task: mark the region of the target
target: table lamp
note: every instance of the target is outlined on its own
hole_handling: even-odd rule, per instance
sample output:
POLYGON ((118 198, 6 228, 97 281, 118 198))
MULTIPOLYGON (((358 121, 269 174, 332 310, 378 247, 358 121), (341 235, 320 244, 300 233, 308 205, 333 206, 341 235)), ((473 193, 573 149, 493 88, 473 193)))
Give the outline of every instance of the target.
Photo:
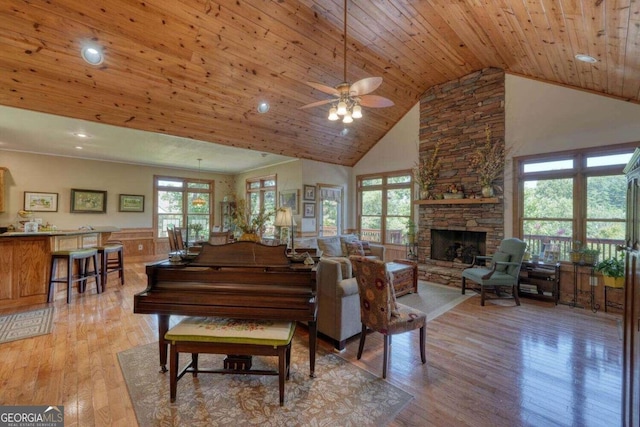
POLYGON ((280 207, 276 213, 275 226, 284 227, 290 228, 291 248, 291 253, 293 254, 295 253, 294 244, 294 228, 296 224, 290 207, 280 207))

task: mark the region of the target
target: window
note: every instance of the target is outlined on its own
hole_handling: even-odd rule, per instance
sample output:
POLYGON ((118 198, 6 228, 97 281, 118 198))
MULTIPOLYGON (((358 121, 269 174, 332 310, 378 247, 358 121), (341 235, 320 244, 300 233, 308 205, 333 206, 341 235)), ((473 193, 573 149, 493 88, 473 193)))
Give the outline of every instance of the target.
POLYGON ((343 191, 342 187, 318 184, 319 204, 320 208, 318 213, 319 217, 318 221, 320 225, 319 228, 319 236, 335 236, 340 234, 342 229, 342 205, 343 191))
POLYGON ((382 244, 405 244, 407 227, 409 221, 412 216, 412 192, 413 188, 411 171, 399 171, 390 173, 362 176, 357 176, 358 226, 361 239, 382 244))
POLYGON ((205 238, 208 234, 213 223, 213 211, 211 207, 213 199, 214 181, 154 176, 155 196, 154 205, 156 206, 154 218, 157 238, 167 238, 167 227, 184 227, 187 231, 187 237, 189 241, 205 238))
POLYGON ((257 215, 261 209, 272 214, 264 227, 262 236, 272 238, 275 234, 275 226, 274 226, 276 206, 276 174, 264 177, 246 179, 246 197, 248 209, 252 216, 257 215))
POLYGON ((633 148, 611 148, 607 150, 598 149, 514 159, 518 172, 518 184, 514 196, 518 203, 518 223, 515 228, 528 244, 528 250, 532 255, 540 254, 550 245, 558 249, 560 261, 570 261, 570 251, 578 244, 583 248, 599 250, 601 259, 615 256, 615 246, 624 242, 626 210, 626 179, 621 171, 632 156, 633 148))

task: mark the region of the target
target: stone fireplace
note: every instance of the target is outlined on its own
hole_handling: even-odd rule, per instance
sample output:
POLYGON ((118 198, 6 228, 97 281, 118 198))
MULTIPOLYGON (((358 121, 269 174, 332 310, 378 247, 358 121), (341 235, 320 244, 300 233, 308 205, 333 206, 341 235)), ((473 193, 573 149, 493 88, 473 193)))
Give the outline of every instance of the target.
POLYGON ((465 195, 464 199, 447 199, 421 200, 416 202, 419 211, 418 226, 418 251, 419 277, 424 280, 461 287, 461 270, 470 266, 474 254, 489 255, 494 254, 504 237, 504 200, 502 194, 503 179, 494 181, 497 197, 483 200, 478 175, 469 164, 470 155, 486 141, 486 127, 491 130, 493 144, 504 144, 505 128, 504 105, 505 96, 504 71, 493 68, 488 68, 449 82, 429 88, 420 100, 420 138, 419 153, 421 158, 429 156, 435 147, 439 147, 438 157, 441 167, 431 194, 437 195, 446 192, 452 185, 462 190, 465 195))
POLYGON ((472 263, 475 255, 486 255, 486 232, 481 232, 458 230, 449 230, 431 229, 431 258, 434 260, 454 262, 460 262, 466 264, 472 263))

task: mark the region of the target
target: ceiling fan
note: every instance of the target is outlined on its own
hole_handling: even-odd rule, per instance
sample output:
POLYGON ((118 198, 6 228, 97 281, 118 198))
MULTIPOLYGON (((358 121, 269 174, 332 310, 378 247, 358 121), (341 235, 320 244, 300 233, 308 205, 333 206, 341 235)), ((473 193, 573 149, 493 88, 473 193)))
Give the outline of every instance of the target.
POLYGON ((320 83, 306 82, 305 83, 315 89, 334 96, 337 98, 327 100, 317 101, 300 107, 300 109, 310 108, 331 103, 328 119, 332 121, 338 120, 341 115, 343 118, 343 123, 350 123, 355 119, 362 117, 362 107, 379 108, 389 107, 395 105, 392 101, 381 96, 369 94, 380 86, 383 79, 380 77, 370 77, 359 80, 352 84, 347 83, 347 0, 344 0, 344 48, 343 52, 344 66, 343 83, 341 83, 334 88, 320 83))

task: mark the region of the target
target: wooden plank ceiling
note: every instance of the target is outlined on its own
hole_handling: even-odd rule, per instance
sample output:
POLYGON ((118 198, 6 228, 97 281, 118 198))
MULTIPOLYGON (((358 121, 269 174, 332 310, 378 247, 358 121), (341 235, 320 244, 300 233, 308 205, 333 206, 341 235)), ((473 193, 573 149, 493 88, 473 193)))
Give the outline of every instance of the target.
POLYGON ((335 86, 343 80, 343 0, 251 0, 222 1, 200 0, 51 0, 3 0, 0 10, 0 104, 142 130, 158 132, 238 147, 352 166, 414 105, 427 88, 487 67, 497 67, 514 74, 588 90, 633 102, 640 102, 640 0, 351 0, 348 9, 348 54, 347 77, 350 84, 364 77, 379 76, 385 80, 374 93, 392 99, 396 106, 382 109, 363 108, 365 116, 349 125, 327 121, 328 105, 300 111, 299 106, 330 97, 304 84, 305 80, 335 86), (105 47, 105 63, 93 68, 80 58, 81 45, 91 40, 105 47), (589 54, 599 61, 593 65, 576 61, 575 54, 589 54), (267 114, 257 114, 256 105, 265 99, 272 107, 267 114))

